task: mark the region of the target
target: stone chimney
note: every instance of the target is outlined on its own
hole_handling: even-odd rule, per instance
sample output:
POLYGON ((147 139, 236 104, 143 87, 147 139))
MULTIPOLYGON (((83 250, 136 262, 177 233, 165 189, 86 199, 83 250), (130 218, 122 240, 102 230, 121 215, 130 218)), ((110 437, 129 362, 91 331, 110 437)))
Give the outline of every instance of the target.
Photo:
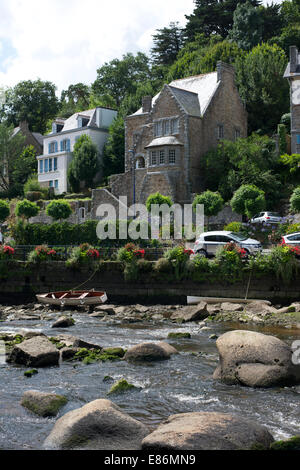
POLYGON ((143 113, 149 113, 151 111, 152 107, 152 97, 150 96, 144 96, 142 99, 142 109, 143 113))
POLYGON ((217 64, 217 81, 221 81, 223 77, 224 74, 227 73, 231 74, 233 78, 234 81, 235 79, 235 70, 233 66, 224 62, 220 61, 218 61, 217 64))
POLYGON ((298 62, 298 50, 296 46, 290 46, 290 73, 296 73, 298 62))

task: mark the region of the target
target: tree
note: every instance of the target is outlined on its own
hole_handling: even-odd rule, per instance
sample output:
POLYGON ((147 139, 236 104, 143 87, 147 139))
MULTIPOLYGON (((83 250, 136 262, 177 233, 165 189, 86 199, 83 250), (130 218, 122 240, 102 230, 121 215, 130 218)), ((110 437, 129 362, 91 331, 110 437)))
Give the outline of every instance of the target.
POLYGON ((122 60, 114 59, 108 63, 106 63, 97 70, 97 78, 92 85, 92 90, 95 95, 99 97, 106 95, 110 95, 114 100, 116 106, 119 107, 126 94, 134 94, 139 83, 147 80, 150 74, 149 59, 145 54, 138 52, 136 56, 131 53, 123 54, 122 60))
POLYGON ((255 7, 248 1, 245 3, 240 3, 238 4, 233 16, 233 26, 229 33, 228 38, 236 42, 236 43, 241 49, 248 50, 257 45, 262 40, 263 24, 263 20, 260 9, 255 7))
MULTIPOLYGON (((185 29, 185 36, 188 42, 195 39, 197 33, 203 33, 207 37, 218 33, 224 40, 228 35, 229 31, 232 29, 234 12, 238 4, 246 3, 247 0, 195 0, 195 8, 192 14, 187 16, 187 23, 185 29)), ((259 6, 261 2, 258 0, 250 0, 251 5, 255 6, 259 6)))
POLYGON ((40 209, 37 204, 26 199, 25 199, 21 201, 20 201, 16 204, 15 215, 19 217, 24 217, 27 219, 34 217, 39 213, 40 209))
POLYGON ((32 145, 26 146, 20 156, 16 159, 12 173, 12 179, 14 184, 19 184, 24 185, 30 176, 36 173, 37 167, 36 152, 35 148, 32 145))
POLYGON ((13 172, 17 163, 17 161, 24 147, 24 143, 25 137, 21 133, 17 133, 14 137, 14 130, 13 126, 9 126, 5 123, 0 123, 0 187, 6 192, 10 195, 15 195, 22 191, 22 186, 19 188, 14 188, 14 183, 13 172))
POLYGON ((219 191, 223 198, 227 201, 231 199, 235 191, 243 184, 253 184, 265 191, 270 210, 274 210, 274 205, 281 196, 282 186, 279 173, 281 171, 274 140, 266 136, 261 136, 253 134, 247 138, 240 138, 235 142, 224 140, 220 143, 216 149, 212 149, 204 156, 203 163, 203 171, 205 175, 205 188, 215 191, 219 191))
POLYGON ((261 211, 265 208, 265 193, 254 185, 242 185, 234 194, 232 199, 230 203, 233 210, 239 214, 246 215, 249 219, 253 217, 257 213, 261 211))
POLYGON ((0 200, 0 223, 3 223, 7 218, 10 214, 10 209, 9 204, 8 202, 4 200, 0 200))
POLYGON ((47 206, 46 210, 46 214, 56 220, 67 219, 72 213, 72 209, 69 202, 64 200, 52 200, 47 206))
POLYGON ((287 82, 283 77, 287 62, 286 56, 283 50, 276 45, 262 44, 257 46, 240 58, 237 58, 235 65, 236 69, 236 75, 239 92, 242 99, 246 104, 246 108, 248 112, 248 121, 250 133, 259 129, 265 133, 272 133, 276 131, 277 124, 280 120, 281 116, 289 111, 289 86, 287 82))
POLYGON ((221 60, 229 64, 234 63, 237 57, 241 56, 242 52, 239 48, 236 43, 227 41, 228 40, 221 41, 215 38, 204 45, 197 45, 197 43, 188 44, 182 49, 173 65, 169 68, 168 81, 181 78, 188 76, 212 72, 216 70, 217 61, 221 60))
POLYGON ((94 179, 99 169, 98 149, 89 136, 85 135, 82 135, 75 144, 73 152, 72 169, 73 177, 78 181, 82 181, 85 183, 85 187, 92 187, 94 179))
POLYGON ((67 118, 75 113, 89 108, 90 104, 90 97, 91 93, 90 88, 88 85, 82 83, 78 83, 69 86, 67 90, 63 90, 61 94, 60 105, 60 110, 57 116, 67 118))
POLYGON ((290 200, 290 204, 291 210, 295 213, 299 213, 300 211, 300 186, 298 186, 293 192, 291 197, 290 200))
POLYGON ((43 134, 46 132, 47 126, 47 121, 55 117, 59 109, 59 101, 55 94, 56 88, 54 84, 48 81, 42 81, 39 79, 35 81, 28 80, 20 82, 13 88, 6 90, 6 101, 4 105, 4 111, 8 124, 12 124, 16 126, 22 121, 27 121, 31 130, 43 134))
POLYGON ((111 125, 109 129, 109 134, 108 139, 104 147, 103 152, 103 162, 102 166, 103 170, 103 176, 106 178, 114 174, 118 174, 124 172, 124 159, 125 137, 125 128, 124 119, 120 116, 118 116, 111 125))
POLYGON ((283 24, 283 18, 281 14, 281 5, 272 3, 265 5, 261 5, 259 8, 261 14, 262 22, 262 42, 266 42, 270 40, 274 36, 274 32, 282 30, 283 24))
POLYGON ((208 219, 208 227, 209 225, 209 218, 212 216, 216 216, 222 209, 224 204, 224 200, 218 192, 214 192, 207 190, 201 194, 197 194, 193 201, 193 208, 195 211, 197 205, 204 205, 204 214, 208 219))
POLYGON ((150 197, 147 198, 146 205, 147 210, 150 214, 152 205, 160 205, 158 206, 165 205, 165 204, 170 207, 174 204, 169 196, 165 196, 158 192, 155 193, 148 196, 150 197))
POLYGON ((156 30, 156 34, 152 35, 153 39, 154 45, 151 50, 151 56, 154 64, 159 65, 168 66, 172 64, 176 59, 179 52, 183 45, 183 29, 180 27, 178 22, 171 22, 168 27, 156 30))

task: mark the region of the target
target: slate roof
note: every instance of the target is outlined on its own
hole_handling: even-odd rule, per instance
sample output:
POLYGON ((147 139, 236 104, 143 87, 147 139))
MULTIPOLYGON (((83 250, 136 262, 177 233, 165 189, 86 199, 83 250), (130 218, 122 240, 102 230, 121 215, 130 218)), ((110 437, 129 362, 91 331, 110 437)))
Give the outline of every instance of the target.
POLYGON ((64 126, 62 130, 60 131, 63 132, 73 130, 78 128, 78 122, 77 120, 78 116, 87 118, 89 121, 87 125, 87 127, 96 127, 96 108, 89 110, 73 114, 73 115, 64 121, 64 126))
POLYGON ((166 145, 183 145, 183 143, 179 141, 176 137, 172 136, 164 136, 166 137, 161 137, 153 139, 150 143, 150 144, 145 147, 146 148, 161 146, 166 145))
MULTIPOLYGON (((172 81, 169 85, 169 88, 180 104, 189 115, 201 117, 205 112, 220 83, 217 77, 217 72, 210 73, 172 81)), ((152 106, 154 106, 158 99, 161 93, 161 92, 155 96, 152 101, 152 106)), ((142 114, 142 108, 140 108, 134 115, 142 114)))
MULTIPOLYGON (((33 136, 38 143, 39 144, 42 146, 43 146, 43 135, 39 133, 29 131, 33 136)), ((19 133, 21 129, 18 125, 18 127, 14 128, 12 136, 13 137, 19 133)))

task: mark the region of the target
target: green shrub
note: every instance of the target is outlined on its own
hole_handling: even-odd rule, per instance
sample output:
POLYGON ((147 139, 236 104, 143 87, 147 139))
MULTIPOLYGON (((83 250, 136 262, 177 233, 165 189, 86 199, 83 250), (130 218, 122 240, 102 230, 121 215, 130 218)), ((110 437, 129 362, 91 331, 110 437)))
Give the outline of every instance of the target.
POLYGON ((241 232, 242 228, 243 228, 243 224, 240 222, 233 221, 226 225, 223 230, 233 232, 241 232))
POLYGON ((300 186, 298 186, 293 192, 292 197, 291 195, 290 202, 291 210, 295 213, 299 213, 300 211, 300 186))
POLYGON ((47 188, 43 188, 40 184, 37 177, 35 176, 31 176, 24 185, 23 191, 24 189, 24 195, 25 195, 30 192, 37 192, 42 193, 44 197, 47 197, 48 195, 48 190, 47 188))
POLYGON ((10 207, 8 202, 4 200, 0 200, 0 223, 4 222, 10 214, 10 207))
POLYGON ((170 262, 173 267, 176 280, 180 280, 181 279, 185 276, 185 272, 186 264, 189 260, 190 256, 193 252, 190 250, 185 249, 184 246, 179 245, 175 247, 168 250, 164 255, 165 258, 170 261, 170 262))
POLYGON ((266 256, 266 261, 270 271, 280 280, 284 283, 288 283, 295 279, 297 274, 299 270, 299 264, 296 258, 297 249, 290 247, 286 245, 279 245, 271 250, 270 254, 266 256))
POLYGON ((20 217, 24 217, 27 219, 34 217, 39 213, 40 209, 37 205, 36 203, 29 201, 26 199, 23 200, 18 202, 16 206, 15 212, 16 216, 20 217))
POLYGON ((72 213, 72 207, 71 209, 70 203, 64 200, 54 200, 49 203, 49 204, 46 209, 46 215, 51 216, 54 220, 58 220, 67 219, 72 213))
POLYGON ((43 199, 43 193, 38 191, 32 191, 25 193, 26 200, 27 199, 32 202, 36 202, 43 199))
POLYGON ((95 263, 100 259, 100 252, 86 242, 78 247, 74 247, 71 252, 70 258, 66 262, 66 267, 77 268, 85 265, 87 266, 91 266, 95 267, 95 263))

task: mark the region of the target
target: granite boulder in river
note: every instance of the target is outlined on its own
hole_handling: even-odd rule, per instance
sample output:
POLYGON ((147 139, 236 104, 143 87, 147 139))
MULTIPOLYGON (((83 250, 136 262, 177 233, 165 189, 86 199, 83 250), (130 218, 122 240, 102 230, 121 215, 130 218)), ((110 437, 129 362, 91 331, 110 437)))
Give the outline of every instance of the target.
POLYGON ((216 343, 219 353, 219 365, 214 373, 214 378, 228 384, 239 384, 251 387, 261 387, 284 386, 294 385, 300 382, 300 365, 294 365, 292 362, 292 352, 290 347, 286 343, 275 337, 256 332, 244 330, 234 330, 226 333, 219 337, 216 343))

